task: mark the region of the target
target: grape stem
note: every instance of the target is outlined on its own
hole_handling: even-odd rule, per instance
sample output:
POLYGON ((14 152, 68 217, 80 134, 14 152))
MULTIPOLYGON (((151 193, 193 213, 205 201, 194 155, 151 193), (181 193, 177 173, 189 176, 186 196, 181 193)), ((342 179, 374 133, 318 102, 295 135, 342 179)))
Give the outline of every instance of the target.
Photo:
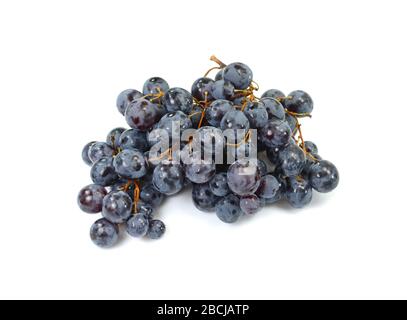
POLYGON ((210 58, 210 60, 218 64, 220 68, 221 69, 225 68, 227 65, 220 60, 214 55, 213 54, 210 58))
POLYGON ((139 200, 140 196, 140 188, 137 180, 133 180, 134 187, 134 194, 133 211, 135 213, 137 213, 137 204, 139 200))
POLYGON ((296 129, 298 133, 298 139, 296 139, 295 134, 293 132, 292 137, 298 146, 302 149, 306 156, 310 158, 314 161, 319 162, 319 160, 315 158, 312 154, 307 151, 305 145, 305 141, 302 134, 301 125, 298 119, 299 116, 303 116, 302 117, 306 116, 311 117, 311 115, 309 114, 299 114, 286 110, 286 113, 292 115, 294 118, 296 122, 296 129))

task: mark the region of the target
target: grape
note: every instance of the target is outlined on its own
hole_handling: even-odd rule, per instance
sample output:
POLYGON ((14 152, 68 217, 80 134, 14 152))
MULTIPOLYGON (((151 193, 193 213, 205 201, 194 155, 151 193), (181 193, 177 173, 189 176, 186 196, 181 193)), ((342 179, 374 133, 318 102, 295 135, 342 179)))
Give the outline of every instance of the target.
POLYGON ((311 98, 306 92, 299 90, 290 93, 284 101, 284 104, 287 109, 288 110, 292 112, 301 114, 302 113, 311 113, 313 109, 313 102, 311 98))
POLYGON ((198 209, 202 211, 209 212, 214 211, 217 203, 221 198, 215 195, 211 190, 208 183, 204 183, 206 184, 194 184, 193 186, 192 195, 192 199, 194 204, 198 209))
POLYGON ((205 155, 205 159, 211 159, 214 155, 218 155, 223 152, 224 144, 224 137, 223 132, 218 128, 209 126, 205 126, 198 129, 195 134, 193 141, 193 149, 201 151, 205 155))
POLYGON ((209 183, 209 187, 213 194, 217 196, 221 197, 225 196, 230 193, 230 190, 227 181, 227 174, 225 173, 217 173, 211 180, 209 183))
POLYGON ((285 117, 285 121, 289 126, 293 134, 295 134, 297 131, 297 122, 295 117, 289 114, 286 114, 285 117))
POLYGON ((126 192, 122 191, 113 191, 106 195, 103 201, 102 214, 104 218, 113 223, 122 223, 126 221, 131 215, 133 203, 131 198, 126 192))
POLYGON ((112 130, 111 130, 107 136, 106 140, 107 144, 111 146, 114 149, 118 148, 120 145, 120 136, 123 135, 121 134, 127 130, 124 128, 116 128, 112 130))
POLYGON ((184 89, 180 88, 170 88, 166 93, 164 97, 164 104, 168 112, 172 112, 181 111, 188 115, 191 111, 193 106, 193 97, 189 92, 184 89))
POLYGON ((206 119, 210 125, 215 127, 219 127, 222 119, 227 112, 234 110, 233 105, 230 101, 224 100, 215 100, 215 101, 211 103, 209 107, 207 108, 206 113, 205 115, 206 119))
POLYGON ((147 234, 147 235, 150 239, 154 239, 154 240, 158 239, 162 237, 166 230, 165 224, 162 221, 158 220, 151 220, 149 224, 149 228, 147 234))
POLYGON ((151 183, 148 183, 141 188, 140 196, 140 200, 144 201, 146 203, 151 204, 153 208, 157 208, 162 202, 164 198, 164 195, 156 190, 151 183))
POLYGON ((284 194, 285 190, 284 186, 277 178, 270 174, 267 174, 261 178, 259 186, 257 190, 256 191, 256 195, 267 204, 270 204, 275 202, 281 199, 284 194))
POLYGON ((269 119, 272 119, 285 120, 286 114, 285 110, 282 104, 277 100, 273 98, 269 97, 265 97, 260 100, 260 102, 262 102, 266 109, 268 114, 269 119))
POLYGON ((229 81, 233 84, 236 89, 246 89, 251 83, 253 78, 253 74, 250 68, 246 65, 242 63, 236 62, 237 63, 232 63, 225 67, 225 68, 223 72, 223 79, 229 81))
POLYGON ((244 113, 248 120, 249 120, 250 126, 251 128, 255 129, 259 129, 263 127, 267 124, 269 115, 263 103, 259 102, 248 102, 246 106, 245 105, 244 113))
POLYGON ((211 93, 212 91, 212 86, 214 82, 212 79, 203 77, 196 80, 193 84, 191 90, 192 96, 199 101, 205 101, 206 98, 208 102, 213 100, 213 98, 211 93))
POLYGON ((232 194, 229 194, 220 200, 216 205, 216 214, 220 220, 226 223, 234 223, 240 218, 243 213, 240 207, 240 201, 238 197, 232 194))
POLYGON ((223 69, 222 69, 218 71, 215 77, 215 81, 222 80, 223 78, 223 69))
POLYGON ((223 80, 218 80, 213 83, 212 85, 211 92, 214 99, 227 99, 227 100, 231 99, 234 95, 234 91, 235 89, 233 85, 230 81, 225 80, 221 79, 223 80))
POLYGON ((305 166, 306 160, 305 154, 301 148, 294 144, 290 144, 280 151, 279 156, 281 168, 285 176, 289 177, 292 176, 296 176, 300 174, 305 166))
POLYGON ((207 160, 203 160, 195 153, 190 156, 190 162, 185 165, 185 175, 191 182, 199 184, 209 182, 216 173, 216 168, 215 163, 212 162, 212 159, 207 160))
POLYGON ((173 131, 173 125, 174 127, 174 132, 177 136, 178 135, 182 134, 182 131, 188 129, 192 127, 192 123, 188 116, 181 111, 175 111, 177 112, 172 112, 168 113, 162 117, 155 128, 156 129, 162 129, 166 131, 169 134, 170 138, 173 131), (179 129, 178 127, 179 124, 179 129))
POLYGON ((136 129, 131 129, 124 131, 120 136, 119 141, 119 145, 121 149, 134 149, 143 152, 147 151, 148 147, 148 141, 147 143, 146 133, 138 130, 136 129))
POLYGON ((308 152, 306 153, 310 153, 314 155, 318 154, 318 149, 315 143, 314 143, 310 141, 306 141, 304 142, 305 150, 308 152))
POLYGON ((78 195, 77 200, 80 209, 87 213, 97 213, 101 212, 102 208, 103 199, 107 193, 106 189, 102 186, 94 184, 91 184, 81 189, 78 195))
POLYGON ((283 98, 285 97, 284 93, 281 91, 277 89, 272 89, 268 90, 262 94, 261 98, 268 98, 268 97, 276 99, 283 98))
POLYGON ((159 120, 162 115, 160 110, 161 107, 151 102, 146 99, 137 99, 130 104, 127 109, 125 115, 126 120, 128 124, 131 128, 137 129, 141 131, 146 131, 152 128, 155 123, 159 120))
POLYGON ((247 97, 245 95, 241 94, 240 95, 239 93, 235 95, 233 100, 233 104, 236 106, 242 106, 245 101, 248 101, 247 97))
POLYGON ((89 149, 96 143, 94 140, 93 142, 89 142, 89 143, 85 145, 82 151, 82 158, 84 162, 88 165, 92 165, 94 163, 90 160, 89 155, 89 149))
POLYGON ((303 177, 289 177, 285 195, 287 200, 292 207, 297 208, 301 208, 306 205, 310 203, 312 199, 312 189, 310 184, 308 180, 303 177))
POLYGON ((312 188, 319 192, 324 193, 329 192, 336 188, 339 182, 339 173, 336 167, 330 162, 326 160, 323 160, 317 163, 316 163, 311 166, 309 175, 310 177, 310 181, 312 188))
POLYGON ((136 210, 137 214, 142 215, 149 219, 151 219, 153 215, 154 209, 152 205, 141 200, 138 200, 136 204, 136 210))
POLYGON ((99 219, 91 226, 90 233, 91 240, 98 246, 103 248, 107 248, 111 247, 116 244, 119 238, 119 231, 118 227, 114 224, 105 219, 99 219))
POLYGON ((142 237, 146 235, 148 231, 149 227, 149 221, 147 217, 141 214, 136 214, 128 219, 126 223, 126 230, 129 235, 133 237, 142 237))
POLYGON ((233 129, 243 129, 247 131, 250 127, 250 125, 249 121, 243 112, 239 110, 231 110, 226 113, 223 117, 220 123, 220 126, 222 130, 233 129))
POLYGON ((260 199, 255 195, 245 195, 247 196, 242 196, 240 199, 240 207, 242 211, 246 214, 251 215, 256 213, 261 209, 262 205, 260 199))
POLYGON ((88 155, 90 160, 94 163, 104 157, 110 157, 114 155, 114 149, 106 143, 104 142, 95 142, 89 149, 89 153, 88 155))
POLYGON ((197 128, 199 124, 200 120, 202 116, 202 107, 199 105, 194 104, 190 113, 189 117, 192 123, 193 127, 193 128, 197 128))
POLYGON ((158 102, 158 99, 154 99, 153 95, 159 94, 161 91, 161 93, 165 93, 169 90, 169 86, 167 82, 163 79, 159 77, 153 77, 146 80, 146 81, 143 86, 143 94, 146 95, 150 95, 152 96, 148 98, 154 100, 154 102, 158 102))
POLYGON ((123 91, 122 91, 117 98, 116 103, 118 109, 121 114, 124 115, 126 110, 130 103, 137 99, 141 98, 143 95, 142 93, 136 90, 132 89, 128 89, 123 91))
POLYGON ((254 193, 258 187, 260 182, 260 173, 255 160, 240 159, 233 163, 229 168, 227 174, 227 179, 229 188, 235 193, 239 195, 246 195, 254 193))
POLYGON ((91 169, 91 178, 94 183, 100 185, 105 186, 109 186, 113 184, 118 180, 118 176, 113 165, 113 158, 109 157, 111 158, 103 158, 94 163, 94 164, 91 169))
POLYGON ((163 161, 155 167, 153 174, 153 186, 160 192, 166 195, 172 195, 177 193, 183 189, 185 182, 185 174, 184 170, 181 165, 176 163, 172 161, 163 161))
POLYGON ((266 164, 263 160, 259 159, 257 159, 257 165, 259 169, 260 176, 263 176, 267 174, 268 173, 268 169, 266 164))
POLYGON ((121 177, 129 179, 138 179, 146 175, 147 171, 147 164, 143 153, 139 152, 141 151, 127 149, 122 151, 115 157, 114 162, 114 167, 116 171, 121 177))
POLYGON ((287 145, 289 143, 291 136, 291 130, 287 123, 282 121, 276 120, 269 120, 267 124, 261 129, 260 134, 260 138, 267 148, 280 147, 287 145))

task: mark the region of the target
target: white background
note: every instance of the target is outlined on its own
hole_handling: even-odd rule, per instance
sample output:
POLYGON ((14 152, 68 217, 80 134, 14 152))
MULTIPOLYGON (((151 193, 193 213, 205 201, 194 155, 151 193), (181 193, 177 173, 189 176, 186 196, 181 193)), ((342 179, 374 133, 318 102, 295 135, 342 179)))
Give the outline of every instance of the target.
POLYGON ((260 299, 311 298, 407 298, 407 247, 405 121, 406 112, 407 26, 405 1, 240 1, 44 1, 0 1, 0 131, 1 135, 0 234, 0 298, 131 298, 135 299, 220 298, 260 299), (157 242, 127 238, 111 250, 97 249, 88 238, 89 227, 96 217, 81 212, 75 201, 80 188, 90 182, 88 168, 82 163, 80 153, 83 145, 90 140, 103 140, 110 128, 126 125, 114 104, 120 90, 134 87, 139 89, 149 76, 162 76, 173 86, 189 88, 193 81, 213 65, 208 59, 212 53, 227 62, 242 61, 250 66, 261 89, 278 88, 287 93, 295 89, 308 90, 315 102, 313 119, 303 121, 305 138, 316 142, 323 157, 335 163, 342 174, 339 187, 331 194, 315 194, 313 203, 301 211, 282 205, 269 207, 256 216, 235 225, 222 224, 213 214, 203 214, 194 209, 189 192, 170 198, 158 212, 168 228, 164 238, 157 242))

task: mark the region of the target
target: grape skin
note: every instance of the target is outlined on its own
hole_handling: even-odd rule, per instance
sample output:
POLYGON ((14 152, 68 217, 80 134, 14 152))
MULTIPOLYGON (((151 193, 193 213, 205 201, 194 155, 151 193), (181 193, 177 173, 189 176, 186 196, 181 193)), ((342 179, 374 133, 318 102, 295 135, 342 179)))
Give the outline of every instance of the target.
POLYGON ((119 147, 120 143, 120 138, 122 134, 122 133, 126 131, 126 129, 124 128, 119 127, 112 130, 108 133, 106 140, 107 144, 113 148, 113 149, 117 149, 119 147))
POLYGON ((311 185, 308 180, 303 177, 289 177, 285 195, 287 200, 292 207, 297 208, 301 208, 310 203, 312 199, 312 190, 311 185))
POLYGON ((128 219, 126 223, 126 230, 129 235, 133 237, 142 237, 146 235, 148 231, 149 227, 149 221, 147 217, 143 215, 139 214, 136 214, 128 219))
POLYGON ((335 165, 330 162, 326 160, 323 160, 316 163, 311 166, 309 175, 312 188, 321 193, 326 193, 331 191, 336 188, 339 182, 339 173, 335 165))
POLYGON ((260 100, 260 101, 265 107, 267 111, 270 120, 271 119, 285 120, 286 114, 285 110, 282 104, 277 100, 273 98, 269 97, 265 97, 260 100))
POLYGON ((275 99, 284 98, 285 96, 283 92, 277 89, 269 89, 262 94, 261 98, 273 98, 275 99))
POLYGON ((185 182, 185 174, 184 170, 181 165, 170 161, 164 161, 157 165, 154 170, 152 182, 154 187, 160 192, 166 195, 172 195, 177 193, 183 189, 185 182))
POLYGON ((248 195, 240 198, 240 207, 243 212, 248 215, 252 215, 256 213, 261 209, 262 205, 262 204, 259 198, 255 195, 248 195))
POLYGON ((119 178, 117 174, 113 165, 113 158, 109 157, 111 158, 103 158, 94 163, 94 164, 91 169, 91 178, 94 183, 100 185, 105 186, 109 186, 115 183, 118 179, 119 178))
POLYGON ((106 195, 103 201, 102 214, 104 218, 113 223, 122 223, 126 221, 131 215, 132 205, 133 207, 133 202, 130 196, 126 192, 122 191, 114 191, 106 195))
POLYGON ((142 152, 144 152, 148 150, 148 144, 145 132, 140 131, 136 129, 128 129, 121 134, 119 140, 119 147, 122 149, 133 149, 138 150, 142 152))
POLYGON ((260 173, 256 163, 258 161, 244 159, 240 159, 233 163, 229 168, 227 174, 227 179, 230 190, 239 195, 246 195, 254 193, 257 189, 259 185, 260 181, 260 173))
POLYGON ((144 154, 139 151, 127 149, 119 153, 115 158, 113 163, 116 171, 121 177, 129 179, 138 179, 146 175, 147 171, 147 164, 144 157, 144 154))
POLYGON ((227 181, 227 174, 222 172, 223 173, 218 173, 213 177, 209 183, 209 187, 213 194, 217 196, 221 197, 225 196, 230 193, 230 190, 227 181))
POLYGON ((301 114, 304 113, 311 113, 313 109, 313 101, 309 94, 305 92, 300 90, 296 90, 296 91, 291 92, 284 101, 284 105, 287 109, 288 110, 292 112, 301 114))
POLYGON ((151 220, 149 224, 149 229, 147 233, 147 236, 151 239, 156 240, 162 237, 166 230, 166 226, 165 225, 162 221, 158 220, 151 220))
POLYGON ((261 129, 260 134, 260 138, 265 145, 269 148, 278 147, 282 147, 288 144, 292 135, 291 130, 287 123, 282 121, 276 120, 269 120, 267 124, 261 129))
POLYGON ((237 221, 242 215, 243 213, 240 207, 240 201, 239 199, 236 195, 230 194, 221 199, 216 205, 216 214, 219 219, 223 222, 228 223, 233 223, 237 221))
POLYGON ((230 100, 234 95, 234 91, 235 89, 233 85, 230 81, 225 80, 221 79, 223 80, 218 80, 213 83, 211 88, 211 92, 214 99, 223 99, 230 100))
POLYGON ((111 146, 104 142, 95 142, 89 149, 89 153, 88 155, 90 160, 94 163, 104 157, 109 157, 113 156, 114 152, 114 150, 111 146))
POLYGON ((103 186, 92 184, 81 189, 78 195, 77 200, 80 209, 87 213, 99 213, 102 209, 103 199, 107 194, 106 190, 103 186))
POLYGON ((249 103, 245 106, 244 113, 249 121, 251 129, 259 129, 263 127, 267 124, 269 117, 269 115, 263 103, 259 102, 247 102, 249 103))
POLYGON ((118 226, 114 224, 103 218, 98 220, 91 226, 90 233, 90 237, 94 244, 102 248, 109 248, 116 244, 119 238, 119 231, 118 226))
MULTIPOLYGON (((143 86, 143 95, 149 95, 153 96, 150 99, 155 95, 161 93, 165 93, 169 90, 169 86, 167 82, 163 79, 159 77, 153 77, 146 80, 146 81, 143 86)), ((156 103, 155 99, 154 100, 156 103)))
POLYGON ((191 111, 193 106, 193 98, 191 94, 187 90, 180 88, 170 88, 166 93, 164 97, 164 104, 168 112, 172 112, 181 111, 188 115, 191 111))
POLYGON ((219 127, 222 119, 227 112, 234 110, 233 105, 230 101, 225 100, 221 99, 218 99, 211 103, 207 110, 205 115, 206 119, 211 126, 215 127, 219 127))
POLYGON ((251 83, 253 78, 253 74, 251 70, 248 66, 244 64, 239 62, 235 62, 230 64, 226 66, 223 72, 223 79, 229 81, 234 85, 236 89, 246 89, 251 83))
POLYGON ((306 158, 304 153, 301 148, 294 144, 290 144, 279 152, 279 156, 281 168, 285 176, 289 177, 294 176, 300 175, 300 174, 305 166, 306 162, 306 158))
POLYGON ((192 199, 194 204, 200 211, 209 212, 214 211, 217 203, 221 198, 215 195, 211 190, 207 182, 204 184, 194 184, 193 186, 192 195, 192 199))
POLYGON ((192 96, 199 101, 206 101, 204 100, 210 101, 214 100, 213 96, 212 95, 212 87, 214 83, 213 79, 208 78, 204 77, 202 78, 198 78, 193 84, 191 90, 192 96))
POLYGON ((90 166, 94 163, 92 161, 89 157, 89 150, 96 142, 94 141, 92 142, 90 142, 85 145, 82 151, 82 158, 85 163, 90 166))
POLYGON ((141 131, 147 131, 152 128, 155 123, 161 118, 162 114, 160 109, 165 108, 151 102, 146 99, 137 99, 130 104, 127 109, 125 114, 125 118, 128 124, 131 128, 140 130, 141 131))
POLYGON ((130 103, 137 99, 141 98, 143 95, 142 93, 134 89, 128 89, 123 91, 122 91, 117 98, 116 103, 116 105, 119 111, 122 115, 124 115, 126 110, 130 103))

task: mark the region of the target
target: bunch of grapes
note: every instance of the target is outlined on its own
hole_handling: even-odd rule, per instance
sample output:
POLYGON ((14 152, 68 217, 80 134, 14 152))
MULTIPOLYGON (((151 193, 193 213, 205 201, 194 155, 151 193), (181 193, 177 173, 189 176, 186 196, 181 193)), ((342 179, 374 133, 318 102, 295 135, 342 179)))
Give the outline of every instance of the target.
POLYGON ((313 104, 311 97, 304 91, 296 90, 286 96, 282 91, 275 89, 266 90, 261 97, 257 97, 258 86, 249 67, 239 62, 226 65, 214 56, 210 59, 218 64, 204 75, 194 82, 190 92, 181 88, 171 88, 164 79, 157 77, 150 78, 144 84, 142 92, 132 89, 121 92, 117 99, 117 107, 130 128, 116 128, 110 131, 105 142, 90 142, 83 148, 82 157, 85 163, 91 166, 90 174, 93 183, 83 188, 78 195, 78 206, 88 214, 102 213, 102 217, 91 226, 90 235, 93 242, 100 247, 111 247, 118 241, 120 232, 128 234, 133 237, 161 238, 167 228, 162 221, 155 218, 155 213, 165 197, 174 195, 186 188, 192 188, 192 201, 198 209, 207 212, 216 212, 217 218, 226 223, 234 223, 242 217, 254 215, 263 207, 284 200, 297 209, 311 203, 313 191, 328 193, 337 187, 339 180, 338 170, 332 163, 320 157, 317 146, 313 142, 304 140, 299 119, 312 116, 313 104), (214 70, 218 71, 213 80, 207 76, 214 70))

